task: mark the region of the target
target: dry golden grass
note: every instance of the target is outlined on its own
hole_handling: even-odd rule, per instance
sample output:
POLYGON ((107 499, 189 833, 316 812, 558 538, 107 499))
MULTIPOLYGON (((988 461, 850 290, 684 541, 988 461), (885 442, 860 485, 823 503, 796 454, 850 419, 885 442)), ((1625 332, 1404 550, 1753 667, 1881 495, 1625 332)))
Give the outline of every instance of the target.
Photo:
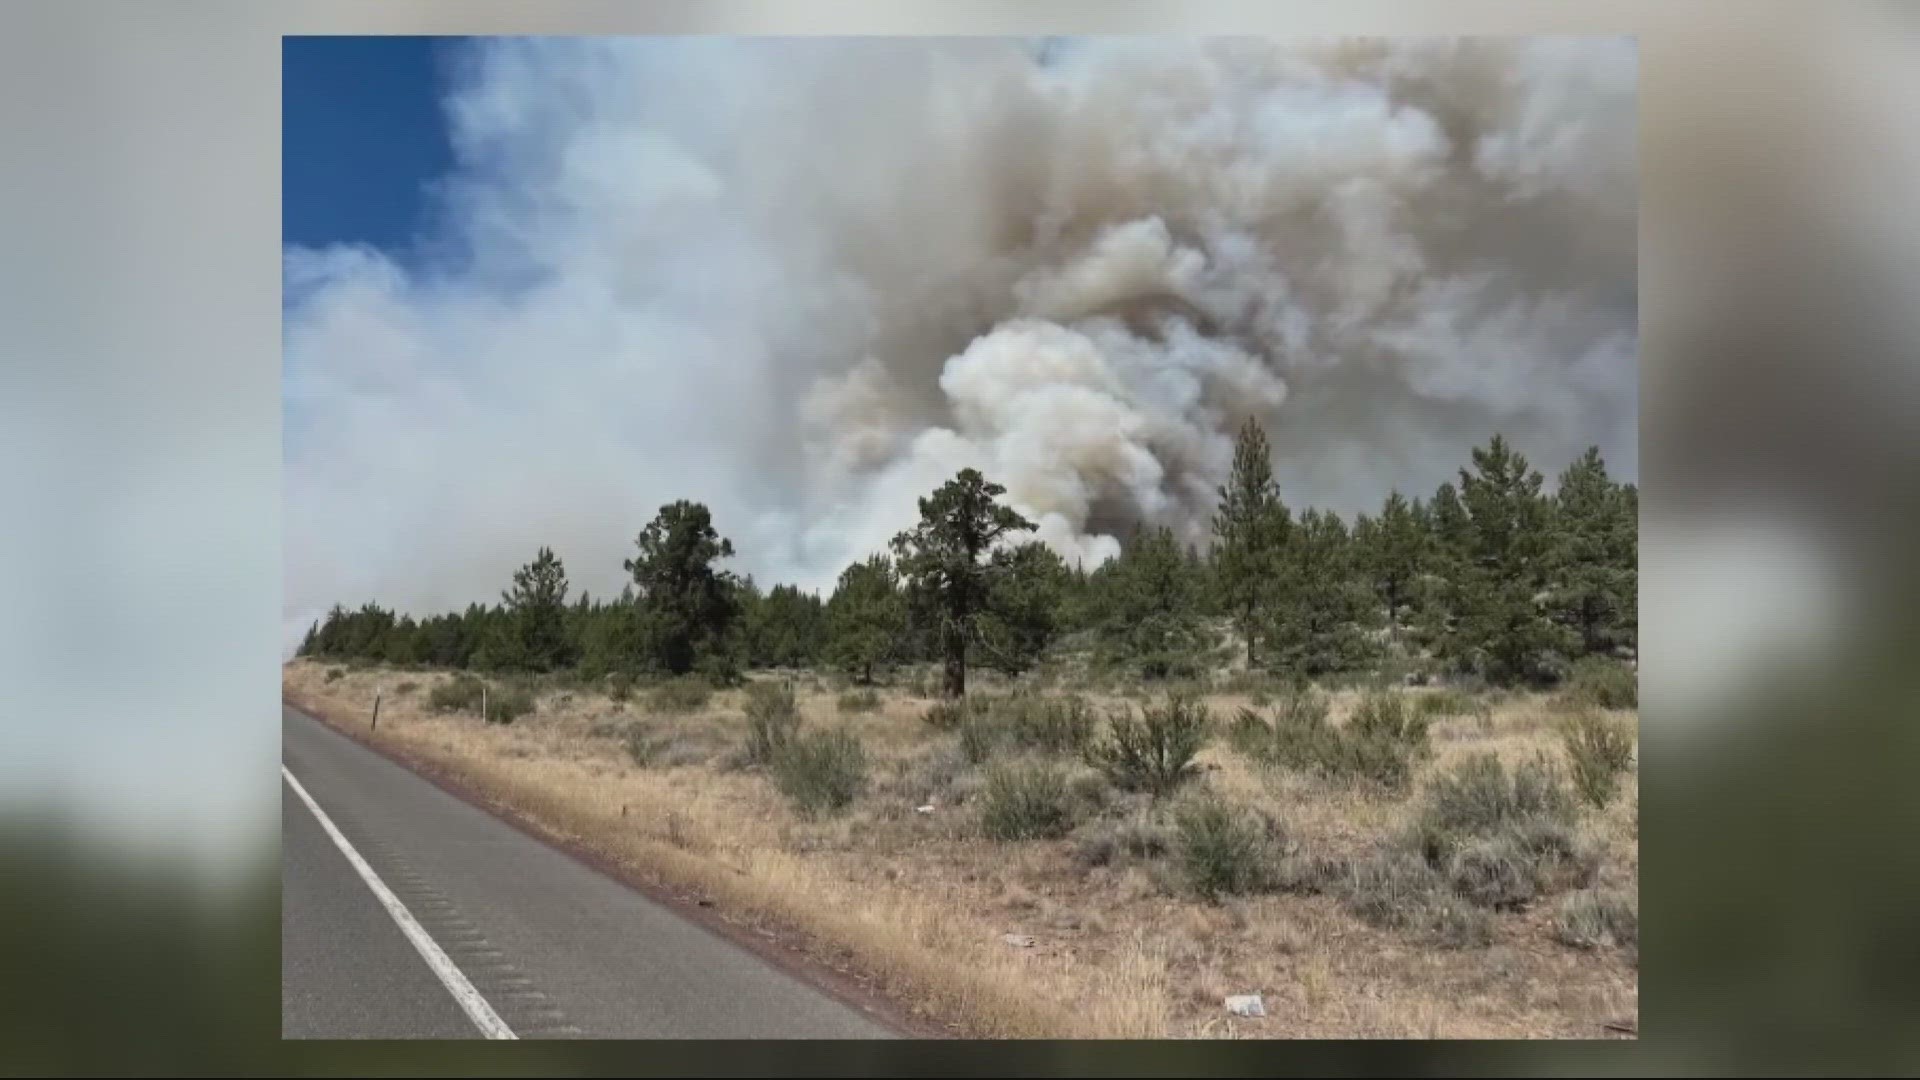
MULTIPOLYGON (((744 692, 715 693, 705 709, 685 716, 649 716, 644 690, 622 705, 582 690, 542 692, 536 712, 506 727, 426 710, 428 693, 446 674, 356 668, 329 682, 327 665, 295 660, 283 672, 287 694, 340 721, 364 719, 376 692, 383 694, 377 740, 455 774, 545 830, 591 847, 644 879, 702 893, 729 919, 774 933, 815 957, 859 972, 909 1010, 969 1035, 989 1037, 1601 1037, 1603 1024, 1637 1017, 1637 968, 1620 950, 1578 951, 1553 941, 1550 903, 1495 917, 1492 945, 1480 949, 1438 950, 1410 933, 1368 927, 1327 895, 1261 894, 1208 905, 1179 891, 1164 860, 1086 867, 1069 839, 1000 843, 982 839, 966 799, 979 788, 979 770, 965 766, 948 735, 921 722, 928 701, 887 690, 877 711, 840 713, 836 693, 808 678, 796 683, 807 727, 846 727, 864 740, 871 763, 868 791, 843 815, 810 821, 794 813, 763 774, 739 768, 744 692), (663 745, 649 766, 634 765, 618 736, 631 723, 644 722, 663 745), (1253 1020, 1224 1014, 1226 994, 1262 993, 1268 1016, 1253 1020), (1033 947, 1009 947, 1005 933, 1033 935, 1033 947)), ((1261 768, 1216 739, 1200 756, 1205 784, 1282 822, 1296 851, 1357 856, 1404 825, 1411 805, 1361 787, 1261 768)), ((1435 721, 1433 767, 1489 750, 1514 763, 1557 749, 1556 716, 1545 697, 1503 694, 1488 715, 1435 721)), ((1637 786, 1631 773, 1608 810, 1584 818, 1581 832, 1604 853, 1599 884, 1637 888, 1637 786)), ((1208 701, 1225 718, 1248 698, 1224 693, 1208 701)), ((1345 718, 1359 695, 1333 694, 1335 721, 1345 718)), ((1088 694, 1102 708, 1127 699, 1088 694)))

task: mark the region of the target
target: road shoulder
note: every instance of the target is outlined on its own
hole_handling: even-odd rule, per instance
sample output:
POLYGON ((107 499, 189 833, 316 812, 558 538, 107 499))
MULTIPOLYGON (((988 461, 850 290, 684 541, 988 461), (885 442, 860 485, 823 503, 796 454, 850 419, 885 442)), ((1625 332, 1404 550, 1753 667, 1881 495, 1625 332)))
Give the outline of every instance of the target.
POLYGON ((385 742, 357 723, 346 723, 292 694, 283 693, 283 705, 311 718, 336 733, 540 843, 554 849, 752 955, 790 977, 855 1010, 903 1038, 953 1038, 957 1032, 928 1018, 916 1015, 876 987, 876 983, 797 932, 782 927, 753 924, 721 908, 701 891, 655 877, 645 868, 629 865, 580 837, 554 828, 530 813, 485 791, 452 768, 385 742))

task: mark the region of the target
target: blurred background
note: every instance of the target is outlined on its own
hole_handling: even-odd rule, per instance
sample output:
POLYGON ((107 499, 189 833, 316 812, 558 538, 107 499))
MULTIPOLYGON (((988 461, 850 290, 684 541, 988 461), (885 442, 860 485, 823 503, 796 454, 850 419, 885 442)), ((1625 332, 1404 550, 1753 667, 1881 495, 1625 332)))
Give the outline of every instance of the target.
POLYGON ((1920 8, 1867 2, 1527 3, 853 3, 808 12, 795 3, 461 3, 67 3, 0 8, 0 514, 0 565, 9 568, 0 634, 0 1073, 622 1073, 755 1072, 1462 1073, 1645 1075, 1920 1071, 1920 799, 1908 776, 1920 762, 1920 563, 1920 25, 1920 8), (1625 33, 1640 39, 1643 896, 1642 1038, 1602 1045, 1216 1045, 837 1048, 282 1044, 279 1040, 277 669, 280 660, 279 35, 298 33, 1254 33, 1267 35, 1625 33))

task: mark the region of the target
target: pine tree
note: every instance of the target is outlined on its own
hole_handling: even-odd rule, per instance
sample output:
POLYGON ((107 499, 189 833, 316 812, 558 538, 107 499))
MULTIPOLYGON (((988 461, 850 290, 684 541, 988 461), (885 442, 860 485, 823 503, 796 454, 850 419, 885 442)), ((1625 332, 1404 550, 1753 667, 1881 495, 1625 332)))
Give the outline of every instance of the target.
POLYGON ((746 655, 750 665, 768 667, 803 667, 819 659, 822 638, 825 634, 825 611, 819 598, 792 585, 777 585, 762 597, 748 578, 747 587, 741 590, 746 641, 746 655))
POLYGON ((1544 478, 1498 434, 1485 447, 1472 450, 1473 471, 1461 470, 1461 501, 1467 516, 1464 557, 1450 591, 1456 619, 1447 650, 1451 656, 1499 681, 1540 678, 1554 654, 1566 647, 1568 636, 1548 616, 1545 602, 1553 551, 1552 504, 1540 494, 1544 478))
POLYGON ((872 684, 875 668, 884 666, 901 656, 906 622, 906 606, 892 562, 885 554, 877 554, 847 567, 840 575, 834 592, 827 602, 828 654, 836 664, 853 673, 864 684, 872 684))
POLYGON ((475 644, 470 660, 470 667, 484 671, 512 671, 526 667, 520 645, 519 633, 511 614, 504 605, 481 606, 474 629, 475 644))
POLYGON ((1418 635, 1422 642, 1442 655, 1449 648, 1456 622, 1457 583, 1466 563, 1469 525, 1466 511, 1452 482, 1442 482, 1425 508, 1423 517, 1427 543, 1425 572, 1419 578, 1415 589, 1418 635))
POLYGON ((1434 552, 1439 562, 1447 565, 1464 558, 1470 539, 1470 529, 1467 511, 1452 483, 1444 481, 1436 490, 1428 509, 1434 552))
POLYGON ((1269 634, 1272 649, 1268 666, 1299 676, 1311 677, 1356 668, 1374 652, 1365 632, 1375 619, 1370 593, 1355 564, 1356 553, 1349 530, 1337 515, 1310 509, 1299 517, 1286 553, 1284 588, 1280 591, 1269 634))
POLYGON ((765 618, 763 608, 766 598, 752 574, 740 575, 734 585, 733 594, 736 607, 739 643, 748 666, 770 666, 771 662, 765 655, 767 650, 762 644, 763 637, 771 637, 763 625, 765 618))
POLYGON ((533 561, 514 572, 512 588, 501 594, 508 616, 501 652, 494 657, 496 664, 547 672, 571 662, 566 600, 569 587, 561 560, 548 547, 540 547, 533 561))
POLYGON ((1427 569, 1430 541, 1420 513, 1398 491, 1390 492, 1377 519, 1360 518, 1354 529, 1358 566, 1385 609, 1390 632, 1397 636, 1403 617, 1413 604, 1420 579, 1427 569))
POLYGON ((1585 652, 1599 652, 1632 642, 1628 631, 1636 611, 1637 577, 1637 512, 1637 494, 1611 481, 1597 447, 1593 447, 1561 473, 1555 499, 1558 508, 1553 603, 1557 620, 1579 635, 1581 647, 1585 652))
POLYGON ((1040 541, 1030 541, 995 552, 994 562, 1003 571, 992 580, 990 601, 980 620, 981 653, 985 664, 1009 676, 1018 676, 1033 667, 1058 632, 1061 603, 1072 574, 1060 556, 1040 541))
POLYGON ((1275 588, 1280 559, 1291 529, 1291 520, 1272 475, 1270 447, 1262 428, 1250 418, 1238 434, 1233 464, 1227 483, 1218 489, 1220 504, 1211 524, 1215 541, 1212 566, 1216 595, 1244 639, 1249 668, 1257 663, 1258 641, 1275 588))
POLYGON ((613 674, 636 675, 650 662, 643 624, 636 597, 629 584, 616 601, 596 606, 580 636, 581 672, 591 677, 600 677, 613 674))
POLYGON ((596 606, 587 590, 583 590, 567 609, 564 624, 567 656, 576 668, 581 661, 584 644, 596 606))
POLYGON ((469 668, 484 668, 487 642, 489 635, 489 610, 485 605, 474 602, 469 605, 459 620, 459 654, 461 658, 461 666, 469 668))
POLYGON ((1613 556, 1614 562, 1625 574, 1620 595, 1621 608, 1615 630, 1619 643, 1638 652, 1638 597, 1639 508, 1637 484, 1626 484, 1620 488, 1620 497, 1615 505, 1616 521, 1612 535, 1617 548, 1613 556))
POLYGON ((378 658, 388 663, 398 665, 409 665, 419 662, 421 641, 418 627, 414 619, 409 615, 402 616, 384 632, 377 648, 378 658))
POLYGON ((991 562, 991 554, 1001 540, 1013 532, 1032 532, 1035 524, 995 501, 1006 489, 985 479, 978 471, 966 468, 928 497, 918 500, 921 520, 914 528, 897 534, 892 543, 899 573, 922 612, 932 620, 944 665, 943 692, 948 697, 964 696, 968 647, 977 638, 979 618, 992 599, 992 579, 1006 572, 1004 564, 991 562))
POLYGON ((728 635, 738 619, 737 579, 729 572, 715 568, 714 563, 734 555, 732 544, 714 529, 707 506, 682 499, 664 506, 635 540, 639 555, 624 561, 639 597, 642 629, 652 659, 670 673, 683 674, 691 670, 702 655, 725 651, 728 635))
POLYGON ((367 602, 358 611, 351 613, 340 612, 332 654, 344 658, 376 661, 384 659, 387 636, 396 623, 394 613, 373 602, 367 602))
POLYGON ((342 647, 344 636, 346 613, 342 605, 335 602, 321 622, 313 650, 313 655, 324 657, 337 657, 343 655, 342 647))
POLYGON ((1098 625, 1094 608, 1094 575, 1087 570, 1083 559, 1076 559, 1063 583, 1059 615, 1060 630, 1064 633, 1088 630, 1098 625))
POLYGON ((1169 528, 1138 527, 1121 556, 1103 567, 1099 576, 1102 645, 1110 658, 1134 668, 1144 678, 1157 679, 1198 674, 1198 662, 1207 646, 1200 607, 1204 581, 1197 575, 1169 528))
POLYGON ((421 662, 442 667, 458 667, 464 665, 465 659, 460 649, 460 616, 456 614, 445 614, 432 617, 423 621, 419 632, 421 662))

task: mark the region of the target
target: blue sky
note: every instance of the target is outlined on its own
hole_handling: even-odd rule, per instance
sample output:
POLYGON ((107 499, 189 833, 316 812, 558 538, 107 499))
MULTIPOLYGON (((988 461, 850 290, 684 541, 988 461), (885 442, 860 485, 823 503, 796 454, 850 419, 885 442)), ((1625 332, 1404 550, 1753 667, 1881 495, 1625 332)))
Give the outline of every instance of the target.
POLYGON ((442 100, 452 54, 461 44, 460 38, 364 37, 288 37, 283 40, 283 244, 315 247, 338 242, 370 244, 405 262, 414 239, 428 228, 428 186, 451 170, 452 158, 442 100))

